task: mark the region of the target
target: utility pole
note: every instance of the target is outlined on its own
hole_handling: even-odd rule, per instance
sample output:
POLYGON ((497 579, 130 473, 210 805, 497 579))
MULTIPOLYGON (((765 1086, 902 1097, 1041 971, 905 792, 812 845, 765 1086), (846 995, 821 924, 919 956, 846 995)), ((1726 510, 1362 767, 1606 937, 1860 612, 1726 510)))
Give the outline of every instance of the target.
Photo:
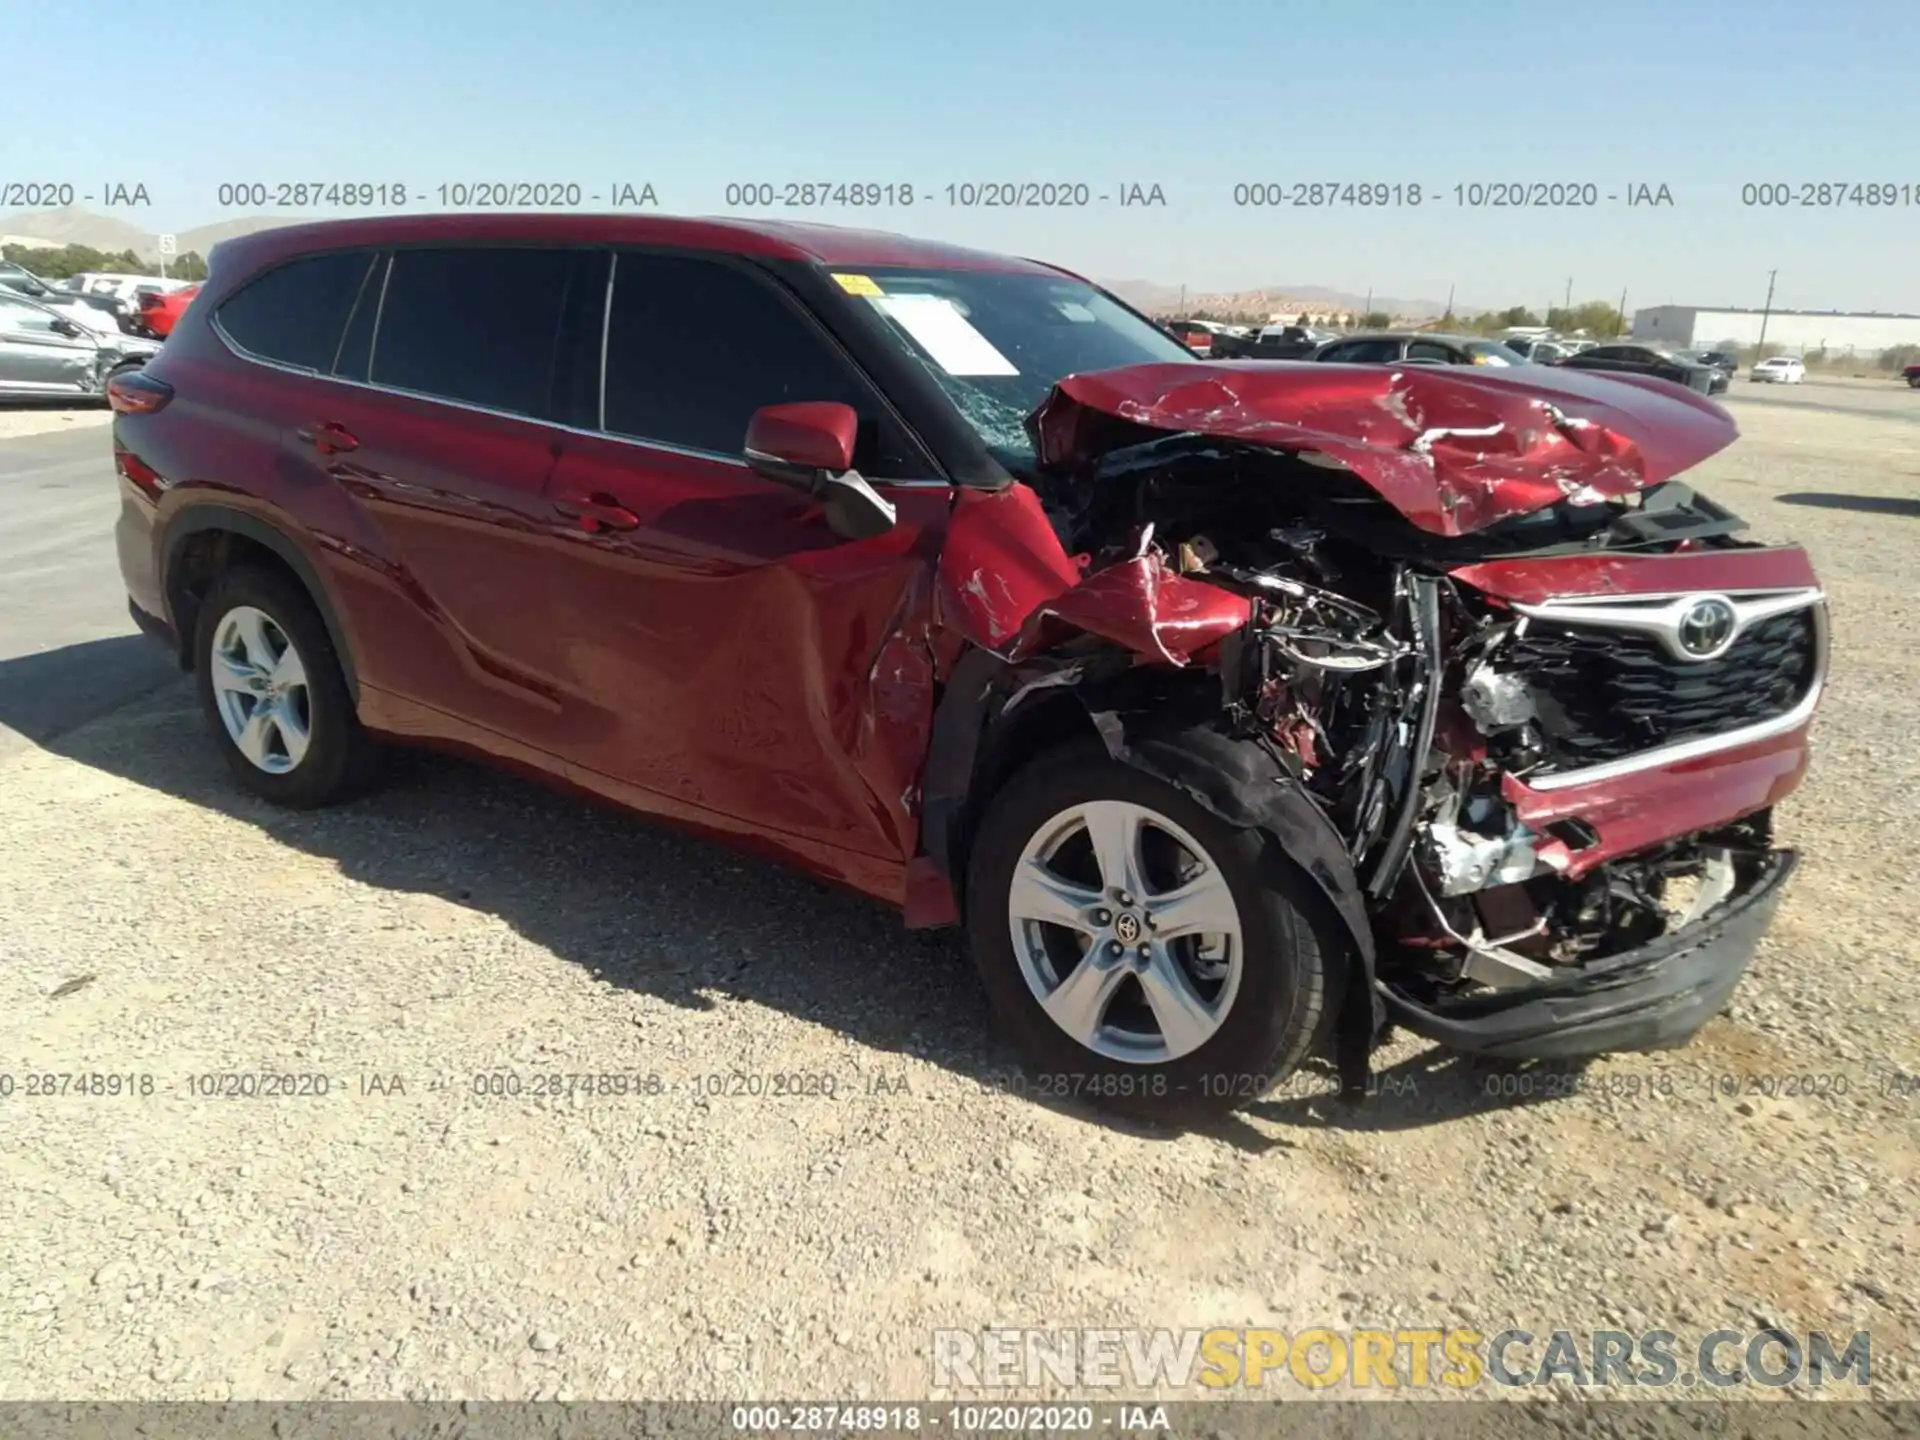
POLYGON ((1455 291, 1455 283, 1450 282, 1449 295, 1446 307, 1446 315, 1450 320, 1453 316, 1454 312, 1453 307, 1455 291))
POLYGON ((1361 322, 1363 326, 1367 323, 1366 319, 1372 312, 1372 305, 1371 301, 1372 293, 1370 286, 1367 294, 1361 322))
POLYGON ((1626 305, 1627 292, 1624 287, 1619 305, 1617 333, 1621 336, 1625 336, 1627 332, 1626 305))
POLYGON ((1759 338, 1756 348, 1756 359, 1764 359, 1764 342, 1770 316, 1771 300, 1774 292, 1777 269, 1769 271, 1769 283, 1766 300, 1764 306, 1759 338))
POLYGON ((1184 315, 1186 308, 1186 287, 1183 283, 1180 289, 1180 299, 1179 303, 1181 314, 1184 315))

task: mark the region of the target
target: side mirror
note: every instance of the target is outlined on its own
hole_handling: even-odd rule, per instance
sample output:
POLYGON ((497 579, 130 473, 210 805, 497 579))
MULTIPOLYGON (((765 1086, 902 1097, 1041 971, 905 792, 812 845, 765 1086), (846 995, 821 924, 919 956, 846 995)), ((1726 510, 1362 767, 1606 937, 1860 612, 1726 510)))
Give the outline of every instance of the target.
POLYGON ((804 402, 766 406, 753 413, 743 446, 746 463, 757 475, 822 500, 830 529, 843 538, 853 540, 871 538, 887 532, 896 522, 896 509, 851 468, 859 418, 852 407, 836 402, 804 402))
POLYGON ((81 327, 74 321, 57 316, 49 321, 49 329, 57 334, 68 337, 78 337, 81 333, 81 327))

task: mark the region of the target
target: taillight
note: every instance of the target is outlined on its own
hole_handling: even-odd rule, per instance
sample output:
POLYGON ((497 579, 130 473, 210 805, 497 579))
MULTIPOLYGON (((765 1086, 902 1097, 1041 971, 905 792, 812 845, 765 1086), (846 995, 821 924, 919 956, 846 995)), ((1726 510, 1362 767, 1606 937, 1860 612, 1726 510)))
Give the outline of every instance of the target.
POLYGON ((111 378, 107 387, 107 397, 112 410, 121 414, 150 414, 164 408, 174 395, 173 388, 165 382, 137 370, 124 372, 111 378))
POLYGON ((166 488, 166 481, 149 465, 117 440, 114 446, 115 470, 130 481, 150 499, 157 501, 166 488))

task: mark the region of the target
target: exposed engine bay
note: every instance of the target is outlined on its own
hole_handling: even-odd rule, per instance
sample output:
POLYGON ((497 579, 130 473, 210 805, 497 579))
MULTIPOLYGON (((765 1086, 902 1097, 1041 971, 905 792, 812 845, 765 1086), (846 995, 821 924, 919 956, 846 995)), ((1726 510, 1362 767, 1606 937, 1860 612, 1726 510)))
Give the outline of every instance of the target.
POLYGON ((1312 461, 1186 436, 1108 452, 1093 482, 1040 487, 1065 548, 1091 556, 1089 570, 1145 553, 1171 572, 1236 591, 1253 605, 1247 630, 1221 646, 1222 708, 1240 731, 1271 747, 1336 822, 1372 901, 1395 910, 1383 940, 1398 943, 1427 990, 1456 985, 1527 986, 1690 925, 1733 894, 1739 864, 1767 853, 1766 817, 1605 863, 1570 878, 1572 856, 1593 838, 1576 823, 1531 830, 1501 795, 1501 777, 1542 773, 1577 751, 1583 732, 1518 654, 1531 621, 1494 606, 1446 573, 1471 559, 1741 543, 1728 538, 1742 523, 1677 482, 1605 503, 1563 506, 1460 542, 1421 535, 1359 486, 1343 494, 1326 473, 1307 475, 1312 484, 1236 483, 1241 467, 1312 466, 1312 461), (1123 546, 1100 547, 1099 536, 1126 535, 1123 546))
MULTIPOLYGON (((1404 413, 1409 394, 1392 393, 1412 440, 1380 461, 1382 446, 1276 445, 1247 407, 1206 410, 1209 432, 1170 432, 1163 397, 1035 417, 1044 459, 1049 423, 1073 435, 1029 481, 1087 593, 1125 574, 1148 613, 1201 615, 1181 646, 1157 628, 1155 649, 1178 668, 1109 682, 1135 698, 1109 702, 1145 715, 1178 707, 1173 694, 1207 686, 1219 729, 1266 754, 1332 824, 1370 933, 1376 992, 1409 1027, 1488 1053, 1582 1053, 1680 1043, 1717 1010, 1745 962, 1794 857, 1771 846, 1771 807, 1805 768, 1801 737, 1825 675, 1825 606, 1802 553, 1737 538, 1745 523, 1677 480, 1648 472, 1692 463, 1683 454, 1656 468, 1625 438, 1543 404, 1555 434, 1522 434, 1499 456, 1501 425, 1441 427, 1404 413), (1654 983, 1634 1025, 1621 1023, 1608 993, 1662 965, 1677 969, 1751 908, 1751 936, 1730 977, 1654 983), (1244 601, 1244 623, 1229 624, 1198 598, 1223 592, 1244 601), (1572 1014, 1590 1032, 1584 1041, 1540 1040, 1572 1014), (1428 505, 1402 465, 1411 450, 1427 468, 1428 505), (1548 443, 1585 464, 1523 463, 1548 443), (1499 504, 1523 487, 1541 492, 1543 471, 1557 499, 1499 504), (1438 468, 1434 438, 1458 457, 1454 475, 1438 468)), ((1072 611, 1070 596, 1033 617, 1009 654, 1050 659, 1111 653, 1115 633, 1072 611), (1065 639, 1042 622, 1072 617, 1087 634, 1065 639)), ((1086 684, 1086 667, 1031 683, 1086 684)))

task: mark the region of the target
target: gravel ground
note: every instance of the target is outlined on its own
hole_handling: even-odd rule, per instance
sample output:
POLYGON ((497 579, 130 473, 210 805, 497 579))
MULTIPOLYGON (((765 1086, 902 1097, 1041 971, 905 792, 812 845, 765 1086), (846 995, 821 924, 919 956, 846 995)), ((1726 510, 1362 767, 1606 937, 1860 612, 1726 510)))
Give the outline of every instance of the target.
POLYGON ((83 409, 46 404, 16 403, 0 408, 0 439, 21 437, 70 429, 105 427, 112 421, 112 411, 104 405, 83 409))
POLYGON ((1497 1095, 1517 1082, 1402 1038, 1380 1059, 1386 1089, 1358 1112, 1330 1105, 1317 1072, 1211 1132, 1170 1137, 1128 1130, 1025 1093, 955 940, 905 934, 887 913, 794 876, 449 760, 410 758, 386 792, 352 807, 308 816, 271 811, 229 783, 182 685, 0 763, 0 1070, 16 1078, 0 1116, 0 1398, 903 1397, 927 1395, 934 1326, 1431 1326, 1871 1331, 1876 1396, 1920 1395, 1919 1103, 1887 1078, 1917 1073, 1914 698, 1920 618, 1911 572, 1920 521, 1920 399, 1861 388, 1844 415, 1808 410, 1800 396, 1733 395, 1745 438, 1696 477, 1766 534, 1806 540, 1834 597, 1837 661, 1812 777, 1781 818, 1807 860, 1736 1004, 1684 1052, 1600 1061, 1577 1096, 1497 1095), (324 1078, 327 1093, 268 1099, 197 1095, 192 1076, 238 1072, 324 1078), (127 1075, 131 1095, 26 1097, 29 1072, 127 1075), (641 1095, 533 1097, 539 1076, 633 1075, 641 1095), (709 1075, 727 1092, 791 1075, 835 1095, 701 1093, 709 1075))

